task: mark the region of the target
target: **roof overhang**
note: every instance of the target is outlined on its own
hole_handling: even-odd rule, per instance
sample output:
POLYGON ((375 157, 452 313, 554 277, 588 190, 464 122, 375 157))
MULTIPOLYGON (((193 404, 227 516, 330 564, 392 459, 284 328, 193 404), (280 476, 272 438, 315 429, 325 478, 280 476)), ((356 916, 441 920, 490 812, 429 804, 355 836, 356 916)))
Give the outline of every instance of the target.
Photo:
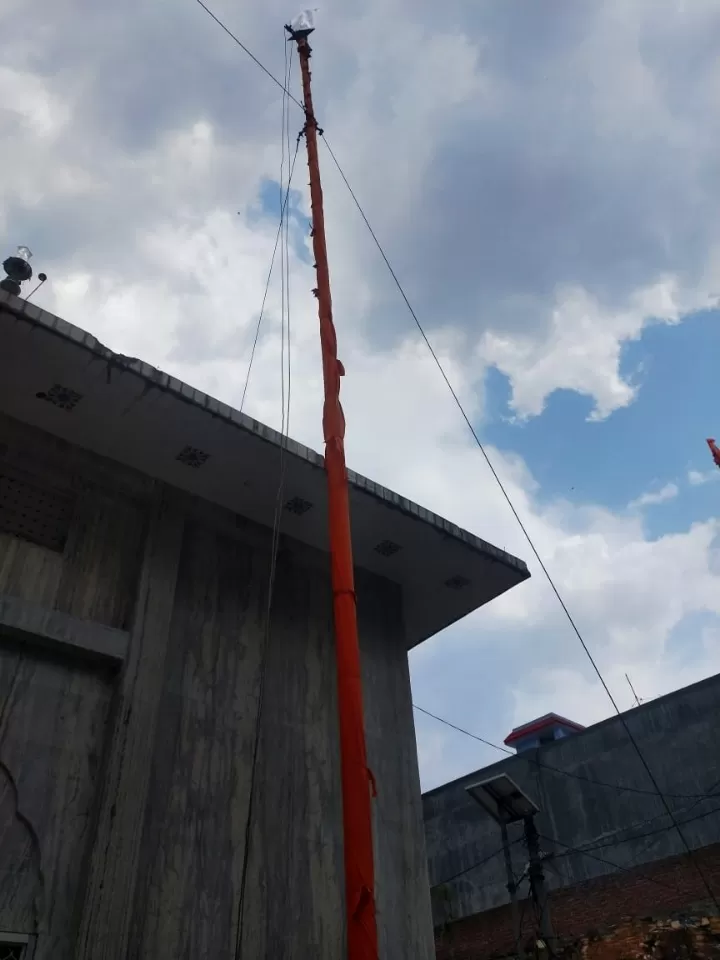
POLYGON ((586 729, 584 726, 553 713, 551 713, 513 729, 509 735, 503 741, 505 745, 510 745, 526 737, 539 732, 551 726, 563 726, 576 731, 580 732, 586 729))
MULTIPOLYGON (((1 412, 264 524, 272 527, 282 438, 279 433, 141 361, 115 354, 87 333, 33 305, 0 290, 0 408, 1 412), (63 407, 47 400, 56 385, 73 392, 63 407)), ((409 647, 416 645, 529 577, 525 563, 402 497, 349 470, 355 564, 403 586, 404 614, 409 647)), ((283 533, 326 551, 328 535, 323 456, 289 439, 285 471, 285 501, 297 508, 283 510, 283 533)))

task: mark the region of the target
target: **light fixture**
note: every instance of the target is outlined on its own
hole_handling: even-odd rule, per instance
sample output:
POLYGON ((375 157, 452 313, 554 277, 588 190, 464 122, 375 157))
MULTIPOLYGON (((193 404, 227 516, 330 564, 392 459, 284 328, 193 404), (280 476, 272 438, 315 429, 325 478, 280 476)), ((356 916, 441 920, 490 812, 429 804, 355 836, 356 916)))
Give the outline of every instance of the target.
POLYGON ((525 820, 538 812, 539 808, 517 785, 509 776, 503 774, 465 787, 467 792, 477 803, 481 805, 492 818, 502 826, 512 823, 525 820))

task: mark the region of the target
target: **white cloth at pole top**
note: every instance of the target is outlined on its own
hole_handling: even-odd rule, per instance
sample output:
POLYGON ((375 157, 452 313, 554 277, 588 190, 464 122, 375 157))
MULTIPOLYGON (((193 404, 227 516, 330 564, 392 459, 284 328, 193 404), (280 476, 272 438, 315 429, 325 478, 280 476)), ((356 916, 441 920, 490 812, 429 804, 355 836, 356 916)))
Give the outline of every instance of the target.
POLYGON ((292 21, 291 26, 294 32, 298 32, 306 30, 311 30, 315 29, 314 16, 317 8, 313 9, 307 9, 303 11, 292 21))

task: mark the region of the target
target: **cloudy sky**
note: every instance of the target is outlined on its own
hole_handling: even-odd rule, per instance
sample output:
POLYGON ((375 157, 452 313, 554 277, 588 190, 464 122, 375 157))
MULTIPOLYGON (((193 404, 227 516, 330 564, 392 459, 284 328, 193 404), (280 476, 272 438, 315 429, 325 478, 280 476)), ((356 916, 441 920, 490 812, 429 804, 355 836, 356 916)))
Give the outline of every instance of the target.
MULTIPOLYGON (((720 471, 714 471, 703 440, 720 432, 718 383, 720 266, 720 8, 714 0, 446 0, 440 11, 427 0, 329 0, 319 12, 313 59, 317 115, 492 458, 621 706, 632 705, 626 671, 642 699, 654 697, 720 670, 720 471)), ((113 3, 104 0, 3 0, 0 69, 0 234, 6 247, 26 242, 50 280, 35 298, 40 305, 89 330, 114 349, 146 360, 238 406, 277 226, 281 139, 281 93, 193 0, 113 3)), ((528 561, 533 579, 412 653, 413 696, 418 704, 497 743, 513 726, 552 709, 589 724, 612 710, 478 451, 327 154, 322 156, 336 321, 346 375, 344 387, 350 465, 528 561)), ((299 166, 291 207, 292 435, 320 449, 320 370, 307 229, 306 171, 299 166)), ((213 0, 213 9, 276 75, 284 74, 283 25, 297 10, 275 0, 255 5, 213 0)), ((496 760, 496 752, 421 715, 416 725, 425 788, 496 760)), ((280 276, 272 286, 245 409, 274 427, 280 424, 280 276)), ((290 114, 293 138, 303 121, 297 108, 290 114)))

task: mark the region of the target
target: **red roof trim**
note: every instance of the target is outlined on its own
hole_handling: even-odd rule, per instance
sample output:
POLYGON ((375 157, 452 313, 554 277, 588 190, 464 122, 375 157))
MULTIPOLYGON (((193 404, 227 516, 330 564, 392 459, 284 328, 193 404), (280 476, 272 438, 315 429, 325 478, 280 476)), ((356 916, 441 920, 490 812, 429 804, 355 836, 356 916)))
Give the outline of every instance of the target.
POLYGON ((539 731, 553 725, 561 725, 569 727, 577 731, 582 731, 586 728, 581 725, 555 714, 550 715, 528 723, 513 730, 504 741, 504 745, 509 745, 531 734, 539 731))

